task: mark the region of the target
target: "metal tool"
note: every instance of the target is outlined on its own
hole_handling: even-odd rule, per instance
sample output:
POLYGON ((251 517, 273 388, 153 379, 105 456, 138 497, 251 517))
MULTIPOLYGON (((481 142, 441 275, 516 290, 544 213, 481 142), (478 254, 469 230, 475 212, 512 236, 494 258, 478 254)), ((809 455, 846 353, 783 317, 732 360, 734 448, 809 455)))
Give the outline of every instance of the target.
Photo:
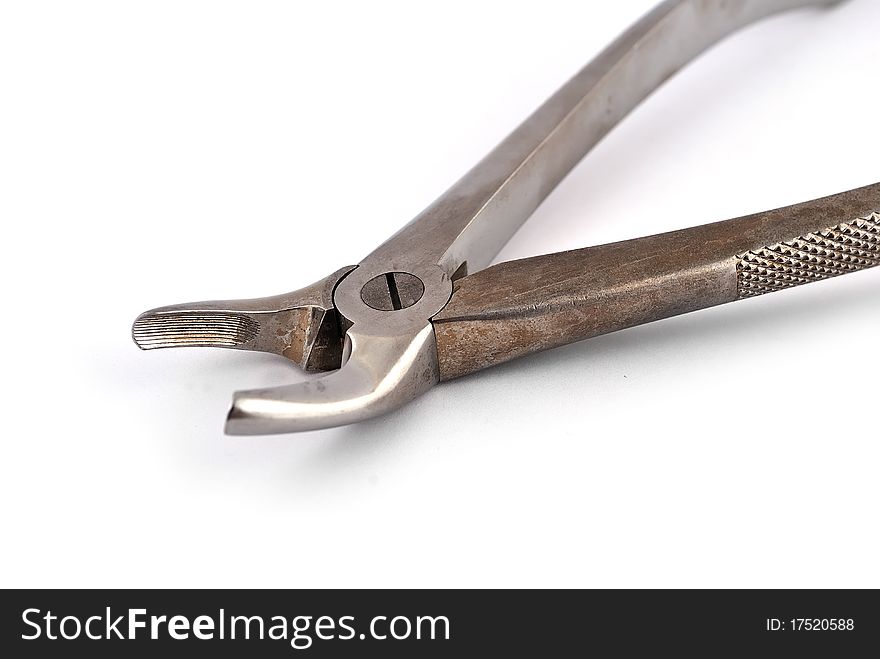
POLYGON ((143 349, 183 346, 213 346, 278 353, 308 371, 337 371, 325 377, 288 386, 235 393, 225 432, 238 435, 296 432, 338 426, 378 416, 402 406, 441 381, 458 377, 517 357, 648 322, 875 266, 880 262, 880 184, 773 211, 644 238, 488 266, 495 255, 567 173, 626 114, 682 66, 734 30, 774 12, 810 5, 834 4, 812 0, 666 0, 635 24, 551 97, 497 147, 429 207, 356 266, 345 267, 312 286, 284 295, 258 299, 193 303, 159 308, 142 314, 134 323, 133 339, 143 349))

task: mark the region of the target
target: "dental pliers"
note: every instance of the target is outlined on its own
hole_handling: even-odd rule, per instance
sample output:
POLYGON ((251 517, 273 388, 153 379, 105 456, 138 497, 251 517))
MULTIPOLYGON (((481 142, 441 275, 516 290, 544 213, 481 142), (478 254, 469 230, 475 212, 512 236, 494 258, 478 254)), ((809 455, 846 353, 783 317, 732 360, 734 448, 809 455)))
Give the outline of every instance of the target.
POLYGON ((235 393, 225 432, 238 435, 284 433, 332 427, 361 421, 396 409, 438 384, 521 356, 649 322, 880 265, 880 184, 754 215, 612 244, 490 265, 497 253, 561 180, 623 117, 687 62, 736 29, 778 11, 828 2, 813 0, 665 0, 625 32, 542 105, 489 154, 425 210, 355 266, 345 267, 309 287, 287 294, 259 299, 192 303, 154 309, 137 317, 132 338, 141 349, 183 346, 212 346, 277 353, 308 371, 336 371, 324 377, 287 386, 235 393))

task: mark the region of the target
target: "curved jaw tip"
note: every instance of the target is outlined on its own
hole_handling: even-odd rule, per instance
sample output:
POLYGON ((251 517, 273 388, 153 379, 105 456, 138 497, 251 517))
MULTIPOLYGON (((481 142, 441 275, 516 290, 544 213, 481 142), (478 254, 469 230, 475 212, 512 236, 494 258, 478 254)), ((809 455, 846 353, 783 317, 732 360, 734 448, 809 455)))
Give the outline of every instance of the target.
POLYGON ((304 395, 305 391, 290 391, 295 387, 282 387, 274 390, 263 390, 234 393, 233 401, 227 416, 224 430, 227 435, 240 436, 266 435, 301 432, 329 428, 342 424, 334 421, 335 416, 327 411, 318 403, 309 403, 304 395))
POLYGON ((334 310, 333 291, 338 284, 355 266, 348 266, 307 287, 285 294, 259 298, 194 302, 159 307, 143 313, 134 320, 131 334, 136 345, 143 350, 177 347, 219 347, 279 354, 307 370, 320 371, 338 368, 341 361, 342 342, 334 310))
POLYGON ((253 417, 243 410, 234 399, 226 416, 224 427, 224 434, 232 436, 240 436, 257 435, 261 433, 252 428, 248 428, 253 426, 253 417))
POLYGON ((291 433, 331 428, 351 424, 391 412, 416 398, 439 381, 433 330, 430 325, 414 336, 401 338, 354 337, 356 348, 348 361, 340 370, 320 379, 274 388, 237 392, 226 420, 225 432, 230 435, 261 435, 291 433))
POLYGON ((132 327, 132 337, 137 347, 143 350, 177 347, 221 347, 232 348, 248 346, 258 337, 261 331, 260 323, 252 315, 233 311, 186 309, 181 310, 178 305, 173 307, 166 307, 146 312, 137 317, 132 327))
POLYGON ((242 436, 260 434, 254 427, 257 418, 247 411, 246 405, 242 405, 238 394, 234 394, 233 401, 227 414, 224 426, 224 433, 233 436, 242 436))

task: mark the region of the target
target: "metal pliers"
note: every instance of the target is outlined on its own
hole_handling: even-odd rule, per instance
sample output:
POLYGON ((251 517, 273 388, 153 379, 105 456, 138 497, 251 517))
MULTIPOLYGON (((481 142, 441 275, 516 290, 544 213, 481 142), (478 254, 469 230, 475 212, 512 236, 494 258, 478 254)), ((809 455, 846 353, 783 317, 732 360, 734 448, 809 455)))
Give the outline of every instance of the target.
POLYGON ((332 427, 372 418, 398 408, 441 382, 531 353, 648 322, 880 265, 880 183, 777 210, 659 235, 488 266, 497 253, 568 172, 637 104, 691 59, 734 30, 777 11, 828 2, 813 0, 666 0, 636 23, 552 96, 498 146, 431 205, 357 265, 345 267, 313 285, 288 294, 260 299, 193 303, 159 308, 140 315, 133 325, 133 338, 139 347, 213 346, 278 353, 308 371, 337 371, 328 376, 283 387, 237 392, 225 426, 228 434, 284 433, 332 427))

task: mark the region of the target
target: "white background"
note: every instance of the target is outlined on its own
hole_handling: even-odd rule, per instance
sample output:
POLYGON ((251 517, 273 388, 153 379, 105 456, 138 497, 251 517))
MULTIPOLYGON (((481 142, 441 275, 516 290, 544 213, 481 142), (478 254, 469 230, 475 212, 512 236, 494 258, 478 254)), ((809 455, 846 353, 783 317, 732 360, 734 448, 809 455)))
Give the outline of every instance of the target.
MULTIPOLYGON (((880 587, 878 356, 880 271, 869 271, 612 335, 529 358, 440 387, 391 417, 338 430, 268 438, 225 438, 221 428, 232 390, 286 383, 304 377, 279 358, 231 351, 138 351, 129 339, 130 323, 141 310, 177 301, 267 295, 298 288, 364 256, 452 183, 556 88, 653 4, 653 0, 625 2, 175 2, 8 2, 0 10, 0 218, 2 225, 3 452, 0 461, 0 583, 4 586, 249 586, 880 587)), ((777 207, 878 181, 880 2, 855 0, 831 11, 799 11, 771 19, 725 42, 673 79, 624 122, 570 175, 498 257, 503 260, 629 238, 777 207)))

